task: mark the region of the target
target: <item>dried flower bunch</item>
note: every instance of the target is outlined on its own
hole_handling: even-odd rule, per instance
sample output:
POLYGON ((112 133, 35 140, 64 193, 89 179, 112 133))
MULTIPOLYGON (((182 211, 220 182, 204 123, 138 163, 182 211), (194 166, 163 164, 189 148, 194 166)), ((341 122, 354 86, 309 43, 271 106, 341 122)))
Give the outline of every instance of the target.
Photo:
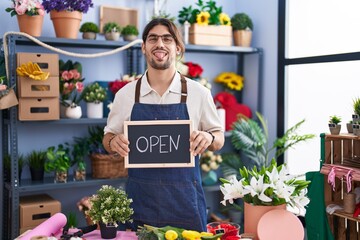
POLYGON ((239 91, 242 90, 243 86, 244 78, 240 75, 237 74, 233 72, 224 72, 220 74, 215 78, 215 82, 218 83, 222 84, 226 89, 239 91))
POLYGON ((93 3, 92 0, 43 0, 43 4, 44 8, 48 13, 53 10, 60 11, 77 11, 85 13, 87 13, 90 7, 93 7, 93 3))
POLYGON ((44 9, 43 5, 41 4, 39 0, 12 0, 13 4, 12 7, 6 8, 6 12, 8 12, 12 15, 11 16, 19 15, 23 15, 25 14, 29 16, 34 16, 38 15, 43 16, 45 12, 44 9))
POLYGON ((201 155, 200 162, 201 169, 205 172, 209 172, 211 170, 217 170, 222 162, 222 156, 219 154, 215 154, 214 152, 210 151, 206 151, 201 155))
POLYGON ((82 71, 82 67, 80 63, 78 62, 73 62, 69 59, 66 63, 62 60, 59 61, 60 75, 60 90, 61 102, 63 105, 67 106, 70 104, 66 103, 66 100, 71 100, 71 102, 77 105, 81 99, 81 95, 77 94, 82 92, 84 88, 83 81, 85 80, 81 75, 82 71))
POLYGON ((128 197, 125 191, 113 187, 108 185, 103 185, 97 192, 97 193, 90 198, 90 202, 91 206, 89 210, 85 211, 85 214, 89 216, 93 221, 95 223, 102 222, 105 224, 113 223, 117 228, 118 222, 125 223, 128 221, 132 222, 131 216, 132 216, 134 212, 130 205, 132 203, 132 199, 128 197))
POLYGON ((178 20, 180 24, 184 24, 186 21, 192 24, 196 23, 200 25, 231 25, 231 19, 227 14, 222 12, 222 7, 216 6, 216 2, 212 0, 205 2, 203 0, 199 0, 196 4, 199 8, 194 8, 190 5, 189 7, 183 7, 179 12, 178 16, 178 20))

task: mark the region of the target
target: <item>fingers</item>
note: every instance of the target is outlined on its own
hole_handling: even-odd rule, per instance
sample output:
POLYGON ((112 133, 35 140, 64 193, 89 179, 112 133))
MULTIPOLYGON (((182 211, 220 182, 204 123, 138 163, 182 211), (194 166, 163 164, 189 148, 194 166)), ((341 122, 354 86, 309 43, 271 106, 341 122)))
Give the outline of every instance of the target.
POLYGON ((211 142, 212 141, 208 139, 211 137, 209 133, 201 131, 193 131, 191 135, 190 136, 190 152, 195 156, 199 154, 201 154, 210 146, 211 142))
POLYGON ((127 156, 130 150, 128 144, 129 146, 129 142, 128 139, 122 134, 118 134, 120 135, 117 135, 111 140, 110 145, 111 149, 116 152, 121 156, 123 157, 127 156))

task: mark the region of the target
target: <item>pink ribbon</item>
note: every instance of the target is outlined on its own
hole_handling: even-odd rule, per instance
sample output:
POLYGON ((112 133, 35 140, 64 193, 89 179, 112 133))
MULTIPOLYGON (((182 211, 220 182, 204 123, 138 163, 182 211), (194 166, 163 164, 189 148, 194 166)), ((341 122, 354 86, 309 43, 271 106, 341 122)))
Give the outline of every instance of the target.
POLYGON ((346 180, 347 188, 347 192, 348 194, 351 190, 352 180, 353 176, 352 178, 352 172, 355 170, 349 170, 345 176, 346 180))
POLYGON ((328 175, 328 182, 332 187, 333 191, 335 191, 335 179, 336 175, 335 171, 335 167, 332 167, 328 175))

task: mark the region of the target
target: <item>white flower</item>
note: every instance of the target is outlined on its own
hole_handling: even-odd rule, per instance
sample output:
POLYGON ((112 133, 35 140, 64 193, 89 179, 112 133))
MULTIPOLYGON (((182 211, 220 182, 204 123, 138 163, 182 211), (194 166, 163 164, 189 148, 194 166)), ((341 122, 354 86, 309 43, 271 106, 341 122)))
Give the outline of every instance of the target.
POLYGON ((206 164, 201 164, 201 169, 206 172, 209 172, 211 170, 209 166, 206 164))
POLYGON ((224 196, 224 200, 220 202, 225 206, 226 204, 227 199, 231 205, 232 204, 235 202, 233 200, 238 198, 242 198, 242 197, 250 192, 248 189, 244 188, 243 184, 241 180, 239 182, 236 178, 234 175, 232 179, 230 179, 230 183, 226 183, 222 185, 224 186, 220 186, 220 189, 224 196))
POLYGON ((210 163, 210 168, 214 170, 215 170, 219 168, 219 166, 215 161, 210 163))
POLYGON ((263 181, 264 176, 259 176, 259 178, 258 180, 254 177, 251 178, 250 185, 244 187, 249 190, 252 197, 256 196, 257 195, 260 200, 266 202, 271 202, 272 200, 271 198, 267 197, 264 193, 264 191, 271 185, 269 184, 265 184, 263 181))

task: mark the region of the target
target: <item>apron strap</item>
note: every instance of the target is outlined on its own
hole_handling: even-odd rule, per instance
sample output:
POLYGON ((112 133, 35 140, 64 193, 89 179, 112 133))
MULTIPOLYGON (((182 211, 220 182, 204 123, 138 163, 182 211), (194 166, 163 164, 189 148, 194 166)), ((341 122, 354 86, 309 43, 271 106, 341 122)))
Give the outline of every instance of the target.
MULTIPOLYGON (((181 75, 181 103, 186 103, 187 97, 187 86, 185 77, 181 74, 180 77, 181 75)), ((141 78, 137 80, 136 86, 135 99, 135 103, 139 103, 140 94, 140 90, 142 77, 141 78)))

